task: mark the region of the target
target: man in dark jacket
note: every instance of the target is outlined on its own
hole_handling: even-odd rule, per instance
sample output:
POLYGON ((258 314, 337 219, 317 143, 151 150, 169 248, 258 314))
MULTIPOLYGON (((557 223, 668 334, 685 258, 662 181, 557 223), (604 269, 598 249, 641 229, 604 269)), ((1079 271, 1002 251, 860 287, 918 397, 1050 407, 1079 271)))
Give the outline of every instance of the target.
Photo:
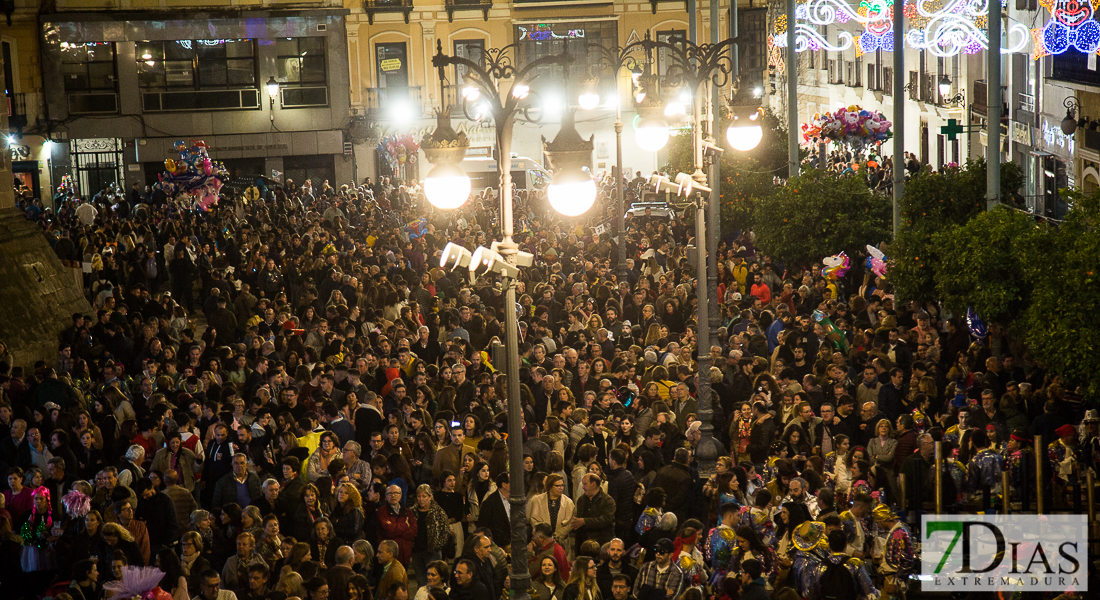
POLYGON ((498 491, 488 496, 481 505, 477 523, 479 527, 488 527, 492 533, 492 538, 499 541, 499 545, 507 551, 511 540, 511 534, 510 513, 507 509, 508 498, 510 491, 510 478, 508 472, 501 472, 495 479, 498 491))
POLYGON ((239 506, 248 506, 252 501, 260 498, 262 494, 260 478, 254 473, 248 470, 247 456, 242 453, 238 453, 233 456, 232 471, 218 480, 214 488, 211 506, 216 507, 224 506, 230 503, 235 503, 239 506))
POLYGON ((752 462, 757 465, 765 465, 771 445, 774 440, 775 430, 775 421, 773 417, 766 409, 763 401, 757 401, 752 406, 754 420, 751 427, 748 450, 752 462))
POLYGON ((657 471, 652 487, 659 487, 666 491, 666 500, 664 509, 677 515, 681 522, 686 520, 689 506, 687 506, 691 493, 694 488, 693 483, 694 477, 689 465, 690 461, 690 451, 685 448, 680 448, 675 451, 673 462, 657 471))
POLYGON ((483 583, 477 580, 475 574, 478 567, 469 559, 463 558, 458 561, 455 568, 452 587, 449 596, 453 600, 485 600, 491 597, 489 591, 483 583))
POLYGON ((763 564, 759 561, 755 559, 751 559, 744 561, 741 565, 742 570, 741 579, 742 583, 741 596, 741 600, 768 600, 770 596, 766 588, 766 579, 762 576, 763 570, 763 564))
POLYGON ((571 523, 572 528, 576 533, 576 542, 578 551, 585 540, 591 539, 597 541, 601 545, 611 540, 614 535, 614 525, 616 510, 615 500, 601 489, 602 482, 601 478, 593 473, 588 473, 582 479, 582 485, 583 493, 576 502, 575 516, 571 523))
POLYGON ((634 490, 636 485, 634 475, 624 467, 628 457, 623 450, 616 448, 610 452, 609 458, 608 487, 608 493, 616 503, 615 528, 616 535, 624 535, 634 524, 633 511, 632 507, 634 490))
POLYGON ((170 546, 178 540, 179 532, 179 526, 174 505, 167 495, 154 489, 151 482, 148 478, 142 478, 133 483, 133 489, 139 500, 135 514, 136 518, 146 521, 151 546, 154 550, 164 546, 170 546))
POLYGON ((215 303, 215 308, 211 312, 208 318, 209 325, 214 328, 216 335, 216 343, 219 345, 228 345, 237 339, 237 333, 238 323, 236 315, 227 308, 227 299, 223 296, 219 294, 216 298, 215 303))

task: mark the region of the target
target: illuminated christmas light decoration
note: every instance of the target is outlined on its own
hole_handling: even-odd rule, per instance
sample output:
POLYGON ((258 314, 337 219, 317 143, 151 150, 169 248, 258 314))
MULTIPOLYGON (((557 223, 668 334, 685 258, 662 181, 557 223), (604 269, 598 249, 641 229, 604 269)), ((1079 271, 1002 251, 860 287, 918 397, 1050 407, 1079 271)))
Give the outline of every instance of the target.
MULTIPOLYGON (((851 6, 843 0, 805 0, 796 7, 796 22, 792 27, 784 15, 778 15, 773 25, 773 34, 769 39, 769 50, 785 48, 793 29, 796 52, 824 50, 838 52, 854 48, 857 56, 880 50, 893 52, 893 13, 897 0, 861 0, 858 6, 851 6), (863 26, 863 31, 853 33, 834 26, 836 33, 825 36, 828 25, 854 23, 863 26)), ((909 23, 904 38, 912 49, 929 51, 933 56, 944 57, 976 53, 988 48, 988 0, 905 0, 902 9, 909 23)), ((1089 5, 1086 18, 1073 14, 1073 28, 1048 25, 1043 35, 1011 19, 1006 27, 1008 43, 1001 50, 1002 54, 1023 52, 1034 39, 1036 47, 1044 40, 1043 48, 1063 48, 1072 46, 1100 51, 1100 23, 1091 20, 1095 6, 1089 5)), ((1077 6, 1100 0, 1039 0, 1048 8, 1058 3, 1077 6)), ((1008 0, 993 0, 1005 6, 1008 0)))
POLYGON ((892 18, 893 20, 894 0, 863 0, 860 4, 859 13, 868 20, 864 23, 865 32, 859 35, 857 52, 873 52, 880 49, 891 53, 894 49, 892 18))
POLYGON ((1092 54, 1100 50, 1100 23, 1094 20, 1095 6, 1090 0, 1041 0, 1040 4, 1047 8, 1051 14, 1051 19, 1041 28, 1031 30, 1031 35, 1034 43, 1032 56, 1037 59, 1043 56, 1060 54, 1072 47, 1085 54, 1092 54))
MULTIPOLYGON (((937 57, 950 57, 961 53, 972 54, 989 47, 988 36, 985 28, 988 23, 988 0, 915 0, 912 12, 907 5, 904 11, 916 13, 910 20, 911 29, 906 33, 906 40, 910 48, 927 51, 937 57)), ((1000 49, 1002 54, 1023 52, 1033 35, 1022 23, 1010 22, 1007 29, 1009 43, 1000 49)))

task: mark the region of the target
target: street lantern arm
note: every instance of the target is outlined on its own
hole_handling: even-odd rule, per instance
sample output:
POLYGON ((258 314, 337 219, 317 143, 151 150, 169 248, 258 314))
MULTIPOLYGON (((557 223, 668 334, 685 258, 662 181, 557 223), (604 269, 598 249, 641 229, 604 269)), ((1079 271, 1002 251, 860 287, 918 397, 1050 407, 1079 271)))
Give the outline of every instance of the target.
POLYGON ((546 65, 559 65, 564 68, 573 62, 573 56, 566 54, 548 55, 530 62, 517 70, 512 63, 512 53, 518 48, 517 44, 510 44, 499 49, 489 49, 484 52, 484 65, 464 57, 443 55, 441 40, 437 40, 437 52, 432 59, 432 64, 443 73, 443 69, 448 66, 463 66, 472 83, 479 89, 489 102, 494 118, 504 117, 511 118, 522 98, 517 98, 510 93, 503 94, 497 85, 497 81, 503 79, 513 79, 529 84, 533 78, 528 78, 528 74, 546 65))

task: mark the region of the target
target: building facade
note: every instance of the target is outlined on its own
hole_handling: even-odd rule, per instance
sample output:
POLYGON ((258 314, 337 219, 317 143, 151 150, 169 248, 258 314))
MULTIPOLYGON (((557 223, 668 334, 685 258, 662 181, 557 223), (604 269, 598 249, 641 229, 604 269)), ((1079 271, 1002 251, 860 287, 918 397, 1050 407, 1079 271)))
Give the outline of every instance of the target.
MULTIPOLYGON (((471 140, 470 155, 491 156, 494 136, 491 122, 477 118, 477 103, 465 103, 461 97, 462 67, 449 67, 441 74, 431 65, 438 43, 445 54, 479 60, 485 51, 514 44, 512 59, 517 66, 541 56, 566 52, 575 58, 568 70, 545 68, 531 83, 533 112, 517 119, 511 152, 543 163, 541 138, 553 139, 565 110, 575 109, 584 81, 595 77, 601 100, 596 108, 576 112, 577 129, 583 137, 595 136, 593 171, 608 170, 615 164, 616 148, 615 130, 616 108, 621 112, 624 170, 650 172, 665 164, 666 154, 642 151, 634 141, 634 87, 629 69, 614 73, 603 67, 597 45, 609 51, 645 37, 669 41, 688 34, 691 22, 684 1, 588 0, 448 0, 443 4, 406 0, 368 1, 362 5, 349 6, 348 41, 352 110, 359 125, 353 129, 357 170, 360 176, 392 175, 392 168, 372 150, 380 137, 411 134, 417 142, 435 126, 434 111, 450 107, 455 126, 464 128, 471 140)), ((765 72, 765 35, 760 3, 741 2, 741 90, 763 87, 765 72)), ((696 13, 698 42, 708 42, 711 16, 709 3, 699 1, 696 13)), ((723 41, 730 35, 729 0, 721 0, 716 16, 723 41)), ((419 154, 420 163, 398 168, 406 178, 422 178, 430 168, 419 154)), ((657 52, 653 67, 660 75, 667 66, 667 59, 657 52)))
POLYGON ((160 2, 126 2, 126 7, 104 6, 101 2, 57 1, 56 11, 38 16, 37 21, 13 23, 12 31, 31 29, 35 36, 18 36, 18 51, 11 64, 40 71, 40 85, 24 76, 18 78, 34 91, 16 92, 34 104, 16 141, 31 155, 48 156, 37 185, 43 197, 67 175, 78 192, 90 196, 113 184, 124 189, 153 184, 164 169, 166 159, 176 157, 175 142, 205 141, 212 159, 224 162, 232 178, 243 180, 276 174, 295 180, 351 182, 354 166, 344 144, 349 124, 346 11, 341 4, 329 2, 282 4, 194 2, 168 9, 160 2))

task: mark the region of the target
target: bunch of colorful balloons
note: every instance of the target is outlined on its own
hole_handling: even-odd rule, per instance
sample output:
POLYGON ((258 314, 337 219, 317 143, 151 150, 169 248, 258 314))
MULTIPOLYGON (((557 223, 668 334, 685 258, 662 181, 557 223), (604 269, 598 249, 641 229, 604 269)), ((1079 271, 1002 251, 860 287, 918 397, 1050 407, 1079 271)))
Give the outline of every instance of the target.
POLYGON ((388 164, 395 174, 398 170, 401 166, 416 164, 420 145, 411 133, 403 135, 393 135, 382 138, 376 148, 380 158, 388 164))
POLYGON ((822 261, 824 266, 823 273, 827 280, 834 281, 844 277, 850 268, 850 259, 842 250, 839 254, 826 257, 822 261))
POLYGON ((847 145, 857 152, 874 145, 884 142, 892 137, 891 123, 881 112, 864 110, 856 104, 845 108, 843 107, 832 113, 815 114, 812 122, 801 124, 804 143, 813 145, 829 142, 847 145))
POLYGON ((187 194, 200 210, 206 211, 220 199, 220 192, 225 180, 228 176, 228 172, 222 163, 213 161, 208 154, 208 146, 204 141, 190 139, 191 145, 182 140, 175 141, 173 146, 178 154, 178 158, 169 158, 164 161, 165 171, 158 175, 158 181, 153 188, 163 190, 171 199, 187 194))

